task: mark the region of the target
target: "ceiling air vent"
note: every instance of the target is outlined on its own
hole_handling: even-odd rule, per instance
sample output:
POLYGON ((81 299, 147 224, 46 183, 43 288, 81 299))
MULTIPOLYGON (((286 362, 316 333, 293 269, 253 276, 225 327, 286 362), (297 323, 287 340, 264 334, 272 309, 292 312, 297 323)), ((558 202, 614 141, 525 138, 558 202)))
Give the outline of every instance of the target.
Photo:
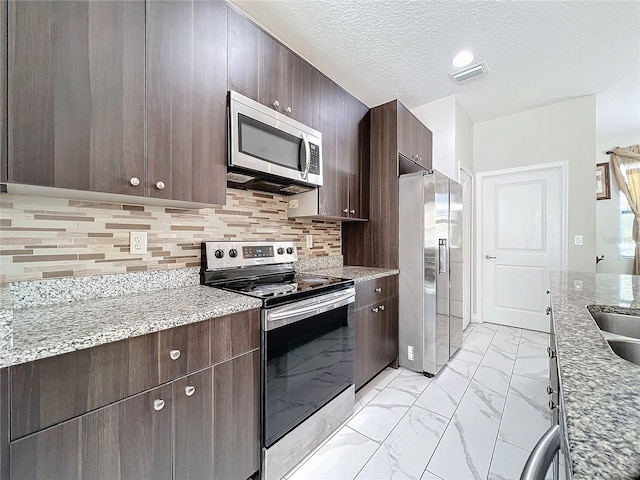
POLYGON ((456 83, 461 83, 470 79, 487 74, 489 70, 488 69, 486 62, 481 62, 481 63, 470 66, 463 69, 459 71, 450 74, 451 79, 456 83))

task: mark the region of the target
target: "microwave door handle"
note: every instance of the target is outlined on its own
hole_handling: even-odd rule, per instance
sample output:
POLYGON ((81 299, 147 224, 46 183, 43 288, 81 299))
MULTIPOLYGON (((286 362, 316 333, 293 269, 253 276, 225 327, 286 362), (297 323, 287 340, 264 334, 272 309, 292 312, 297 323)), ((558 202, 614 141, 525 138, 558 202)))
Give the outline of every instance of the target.
POLYGON ((306 134, 305 133, 301 133, 302 142, 303 142, 305 150, 305 166, 302 175, 303 180, 308 180, 308 176, 310 165, 310 148, 308 139, 306 134))

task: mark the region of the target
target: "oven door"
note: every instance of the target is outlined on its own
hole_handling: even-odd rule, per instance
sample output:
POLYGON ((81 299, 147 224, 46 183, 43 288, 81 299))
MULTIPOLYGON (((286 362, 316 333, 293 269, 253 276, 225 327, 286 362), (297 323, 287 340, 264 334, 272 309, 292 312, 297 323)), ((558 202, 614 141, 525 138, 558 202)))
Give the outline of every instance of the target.
POLYGON ((354 309, 355 291, 353 287, 308 299, 284 306, 263 310, 262 349, 262 390, 263 446, 268 448, 278 440, 354 383, 354 309))
POLYGON ((322 186, 322 159, 321 134, 313 129, 235 92, 230 92, 230 150, 229 165, 288 179, 313 186, 322 186))

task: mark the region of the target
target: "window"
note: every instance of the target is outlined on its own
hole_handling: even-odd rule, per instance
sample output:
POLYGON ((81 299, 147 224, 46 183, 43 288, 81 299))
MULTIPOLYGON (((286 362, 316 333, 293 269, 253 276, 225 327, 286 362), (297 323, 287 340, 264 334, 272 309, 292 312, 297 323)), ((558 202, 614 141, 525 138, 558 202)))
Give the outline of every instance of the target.
POLYGON ((619 197, 620 199, 620 208, 621 216, 620 214, 619 251, 619 258, 634 258, 635 254, 635 243, 633 239, 633 229, 634 215, 630 208, 630 207, 624 194, 620 193, 619 197))

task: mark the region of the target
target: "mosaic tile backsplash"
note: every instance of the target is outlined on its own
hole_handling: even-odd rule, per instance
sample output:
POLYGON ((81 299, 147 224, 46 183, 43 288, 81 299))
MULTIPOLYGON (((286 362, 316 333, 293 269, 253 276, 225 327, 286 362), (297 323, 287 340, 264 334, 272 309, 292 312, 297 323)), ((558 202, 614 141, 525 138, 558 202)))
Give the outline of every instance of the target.
POLYGON ((237 240, 296 241, 300 259, 341 254, 341 228, 339 222, 288 219, 286 197, 261 192, 227 189, 226 206, 196 210, 86 201, 4 194, 0 198, 0 281, 8 282, 54 278, 168 269, 200 266, 200 242, 208 240, 237 240), (148 240, 148 253, 144 255, 129 254, 129 231, 146 231, 148 240), (313 248, 306 248, 306 237, 313 234, 313 248))

